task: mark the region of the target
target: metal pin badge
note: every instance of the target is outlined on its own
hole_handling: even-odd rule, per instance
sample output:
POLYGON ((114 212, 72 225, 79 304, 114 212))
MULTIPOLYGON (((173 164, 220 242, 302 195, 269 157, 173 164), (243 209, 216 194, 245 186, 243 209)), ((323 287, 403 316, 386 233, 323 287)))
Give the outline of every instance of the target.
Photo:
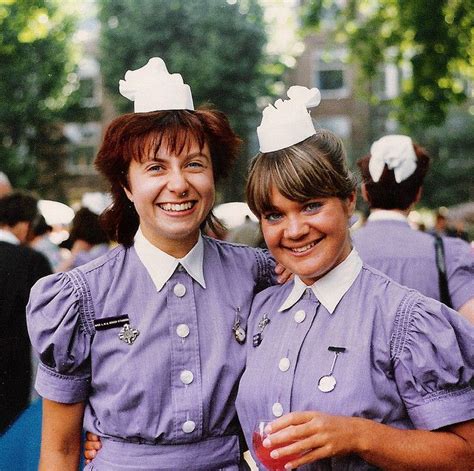
POLYGON ((253 336, 253 347, 257 347, 261 344, 262 340, 262 334, 259 332, 253 336))
POLYGON ((237 325, 234 330, 234 335, 238 343, 242 344, 245 343, 246 337, 246 333, 244 329, 241 326, 237 325))
POLYGON ((263 339, 263 331, 268 324, 270 323, 270 319, 268 318, 267 314, 264 314, 262 318, 258 324, 259 331, 253 336, 253 347, 258 347, 261 343, 263 339))
POLYGON ((132 328, 129 324, 125 324, 122 328, 118 335, 119 339, 129 345, 132 345, 140 333, 137 329, 132 328))
POLYGON ((329 351, 333 351, 335 354, 334 358, 329 374, 321 377, 318 382, 318 389, 321 391, 326 393, 334 390, 337 383, 335 376, 333 374, 338 355, 347 349, 344 347, 337 347, 329 346, 328 349, 329 351))
POLYGON ((238 343, 241 344, 245 343, 246 337, 246 333, 245 329, 241 326, 239 312, 240 314, 240 307, 236 308, 236 313, 233 326, 232 328, 234 335, 235 338, 238 343))

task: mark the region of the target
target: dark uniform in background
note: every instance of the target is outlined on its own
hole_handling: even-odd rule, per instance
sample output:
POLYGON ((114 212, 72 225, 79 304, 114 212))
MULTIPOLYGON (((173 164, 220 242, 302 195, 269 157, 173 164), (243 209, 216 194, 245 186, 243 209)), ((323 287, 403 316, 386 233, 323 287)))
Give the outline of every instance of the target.
MULTIPOLYGON (((51 269, 48 261, 43 255, 28 247, 14 242, 15 236, 11 240, 0 236, 0 434, 4 433, 7 428, 28 405, 32 378, 31 363, 31 348, 27 331, 25 313, 31 287, 38 279, 51 273, 51 269)), ((35 215, 36 207, 36 199, 28 195, 24 195, 16 201, 15 194, 0 198, 0 215, 4 215, 13 206, 17 207, 19 221, 27 219, 30 223, 31 214, 35 215), (28 204, 33 205, 33 210, 22 213, 22 204, 28 204)), ((6 234, 15 223, 9 222, 0 220, 1 233, 6 234)))

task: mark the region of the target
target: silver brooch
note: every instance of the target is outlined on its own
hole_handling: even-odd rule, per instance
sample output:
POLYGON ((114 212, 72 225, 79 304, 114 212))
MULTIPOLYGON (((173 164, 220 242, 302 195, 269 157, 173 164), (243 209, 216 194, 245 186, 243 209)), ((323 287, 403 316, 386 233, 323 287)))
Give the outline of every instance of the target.
POLYGON ((263 332, 266 326, 270 323, 270 319, 268 317, 266 313, 265 313, 260 321, 259 320, 258 327, 259 331, 253 336, 253 347, 258 347, 261 343, 263 339, 263 332))
POLYGON ((246 333, 245 329, 241 326, 239 312, 240 314, 240 307, 236 308, 236 313, 233 326, 232 328, 234 335, 235 338, 238 343, 241 344, 245 343, 246 337, 246 333))
POLYGON ((137 329, 132 328, 129 324, 125 324, 122 328, 118 335, 119 339, 129 345, 132 345, 140 333, 137 329))

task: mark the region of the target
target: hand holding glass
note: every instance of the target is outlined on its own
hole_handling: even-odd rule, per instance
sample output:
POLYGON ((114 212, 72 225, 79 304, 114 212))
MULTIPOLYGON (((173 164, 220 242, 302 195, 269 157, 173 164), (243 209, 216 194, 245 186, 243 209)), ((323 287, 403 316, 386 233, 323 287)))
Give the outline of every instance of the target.
POLYGON ((257 457, 267 470, 272 471, 285 471, 285 464, 299 457, 299 454, 288 455, 275 459, 270 456, 271 451, 275 448, 267 448, 263 446, 263 442, 268 435, 265 431, 265 428, 272 420, 258 420, 254 429, 252 439, 254 451, 257 457))

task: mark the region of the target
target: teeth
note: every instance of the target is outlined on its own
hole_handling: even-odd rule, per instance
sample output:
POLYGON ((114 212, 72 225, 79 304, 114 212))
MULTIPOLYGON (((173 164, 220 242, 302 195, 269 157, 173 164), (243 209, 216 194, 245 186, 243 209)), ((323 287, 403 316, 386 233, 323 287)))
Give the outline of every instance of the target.
POLYGON ((193 203, 191 202, 187 202, 185 203, 178 203, 180 204, 171 203, 159 204, 160 208, 166 211, 174 211, 178 212, 179 211, 183 211, 191 209, 193 207, 193 203))
POLYGON ((317 243, 313 242, 309 244, 308 244, 305 246, 298 248, 293 248, 291 249, 293 252, 300 253, 304 252, 308 250, 314 246, 317 243))

